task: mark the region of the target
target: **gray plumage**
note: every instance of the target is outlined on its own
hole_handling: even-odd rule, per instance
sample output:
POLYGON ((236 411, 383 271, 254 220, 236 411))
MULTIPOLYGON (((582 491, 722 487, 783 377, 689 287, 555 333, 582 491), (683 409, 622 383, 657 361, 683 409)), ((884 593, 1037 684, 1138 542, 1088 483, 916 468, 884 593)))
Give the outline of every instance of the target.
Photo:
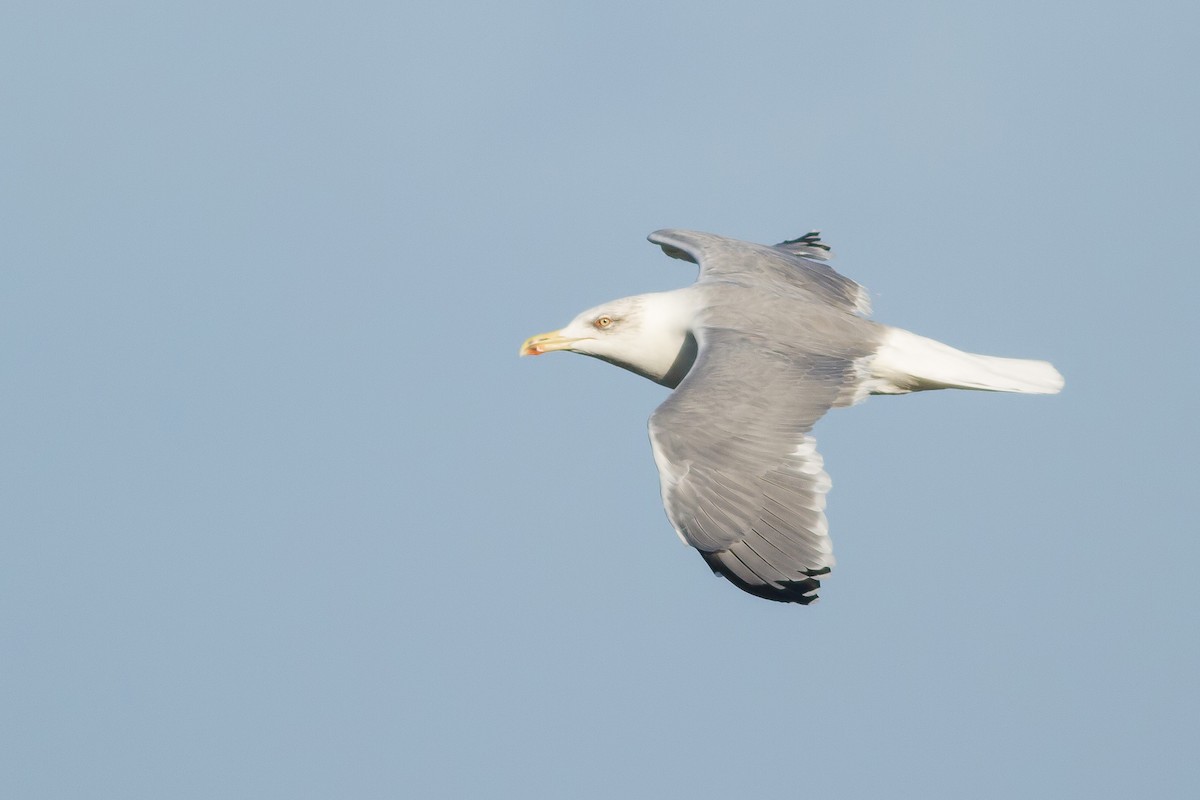
POLYGON ((808 432, 833 405, 849 403, 858 380, 855 363, 879 347, 881 327, 855 314, 867 305, 862 287, 823 264, 784 249, 744 243, 709 234, 668 230, 651 233, 649 240, 701 266, 694 291, 705 296, 693 330, 699 348, 695 364, 672 395, 653 413, 648 427, 663 483, 663 497, 668 517, 683 539, 706 555, 708 564, 750 593, 774 599, 810 603, 819 585, 814 576, 829 572, 834 562, 823 511, 830 482, 808 432), (688 465, 675 478, 672 465, 688 465), (780 319, 790 319, 800 324, 780 325, 780 319))
POLYGON ((823 507, 830 482, 809 431, 830 408, 855 403, 869 394, 894 394, 948 387, 1036 393, 1057 393, 1063 380, 1049 363, 967 354, 946 345, 863 318, 870 308, 865 289, 822 262, 832 254, 816 232, 771 247, 693 231, 659 230, 648 237, 672 257, 699 265, 697 283, 675 291, 626 298, 585 311, 562 330, 528 339, 522 347, 522 355, 565 348, 608 361, 675 389, 650 417, 649 433, 667 515, 682 540, 698 550, 711 568, 750 594, 781 602, 810 603, 834 563, 823 507))

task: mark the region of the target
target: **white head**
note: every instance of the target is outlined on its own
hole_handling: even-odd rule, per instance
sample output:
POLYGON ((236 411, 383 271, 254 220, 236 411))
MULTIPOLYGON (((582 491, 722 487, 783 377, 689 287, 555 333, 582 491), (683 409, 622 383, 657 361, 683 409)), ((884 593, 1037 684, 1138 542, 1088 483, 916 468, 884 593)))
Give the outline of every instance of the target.
POLYGON ((690 334, 691 310, 681 292, 666 292, 623 298, 583 311, 563 329, 531 337, 522 344, 520 355, 539 355, 556 350, 568 350, 601 359, 673 388, 690 367, 695 357, 695 343, 690 334))

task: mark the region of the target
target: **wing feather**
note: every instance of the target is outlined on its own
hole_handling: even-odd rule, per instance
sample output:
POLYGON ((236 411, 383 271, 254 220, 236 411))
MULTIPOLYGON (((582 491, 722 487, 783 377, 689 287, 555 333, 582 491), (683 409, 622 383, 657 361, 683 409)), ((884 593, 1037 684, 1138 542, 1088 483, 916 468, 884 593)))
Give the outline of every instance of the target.
POLYGON ((809 432, 816 421, 836 402, 845 384, 858 379, 851 356, 789 355, 762 347, 758 340, 730 329, 703 329, 696 332, 699 349, 697 362, 674 393, 651 415, 649 431, 668 517, 683 541, 700 551, 711 568, 747 592, 778 601, 808 603, 815 599, 820 577, 835 564, 823 508, 830 482, 809 432))
POLYGON ((751 280, 758 286, 803 293, 849 312, 870 314, 869 294, 861 285, 840 274, 818 259, 831 255, 817 239, 809 240, 807 236, 772 246, 757 244, 706 233, 676 229, 661 229, 649 235, 648 240, 659 245, 668 256, 698 264, 700 268, 700 279, 751 280))

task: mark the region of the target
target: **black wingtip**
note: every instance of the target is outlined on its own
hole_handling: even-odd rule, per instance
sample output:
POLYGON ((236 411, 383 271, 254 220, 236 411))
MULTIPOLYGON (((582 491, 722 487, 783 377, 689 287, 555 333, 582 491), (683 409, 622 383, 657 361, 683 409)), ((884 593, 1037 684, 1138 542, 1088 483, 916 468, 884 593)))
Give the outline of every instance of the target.
POLYGON ((830 246, 825 244, 820 241, 820 231, 814 230, 802 236, 794 239, 786 240, 776 246, 785 247, 791 245, 797 245, 805 247, 813 247, 820 248, 827 251, 831 250, 830 246))
POLYGON ((774 246, 775 248, 794 255, 822 261, 830 260, 833 256, 830 246, 821 241, 820 232, 813 230, 803 236, 787 240, 774 246))
POLYGON ((715 574, 725 578, 738 588, 754 596, 776 602, 810 605, 819 599, 817 593, 821 585, 817 577, 829 574, 831 569, 827 567, 804 572, 808 577, 798 580, 787 580, 768 583, 749 583, 724 564, 721 557, 726 551, 719 551, 711 553, 701 551, 700 554, 715 574))

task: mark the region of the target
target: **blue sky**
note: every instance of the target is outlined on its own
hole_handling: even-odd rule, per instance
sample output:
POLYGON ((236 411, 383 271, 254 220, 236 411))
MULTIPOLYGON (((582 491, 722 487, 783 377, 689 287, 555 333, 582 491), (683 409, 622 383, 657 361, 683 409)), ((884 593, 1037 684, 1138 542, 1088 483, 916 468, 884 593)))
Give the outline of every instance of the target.
POLYGON ((1195 474, 1196 231, 1200 213, 1197 11, 1191 3, 613 3, 571 9, 560 4, 8 3, 0 14, 4 266, 0 273, 0 508, 0 783, 9 797, 724 797, 734 795, 952 798, 1186 796, 1200 789, 1196 524, 1188 502, 1195 474), (686 227, 769 243, 819 228, 837 251, 836 268, 870 288, 877 318, 976 352, 1051 359, 1068 380, 1057 398, 946 392, 882 399, 830 414, 814 431, 834 482, 828 512, 839 564, 814 608, 770 604, 736 591, 679 544, 663 513, 644 423, 666 390, 598 362, 567 355, 517 360, 518 343, 605 299, 685 285, 695 272, 643 240, 660 227, 686 227))

